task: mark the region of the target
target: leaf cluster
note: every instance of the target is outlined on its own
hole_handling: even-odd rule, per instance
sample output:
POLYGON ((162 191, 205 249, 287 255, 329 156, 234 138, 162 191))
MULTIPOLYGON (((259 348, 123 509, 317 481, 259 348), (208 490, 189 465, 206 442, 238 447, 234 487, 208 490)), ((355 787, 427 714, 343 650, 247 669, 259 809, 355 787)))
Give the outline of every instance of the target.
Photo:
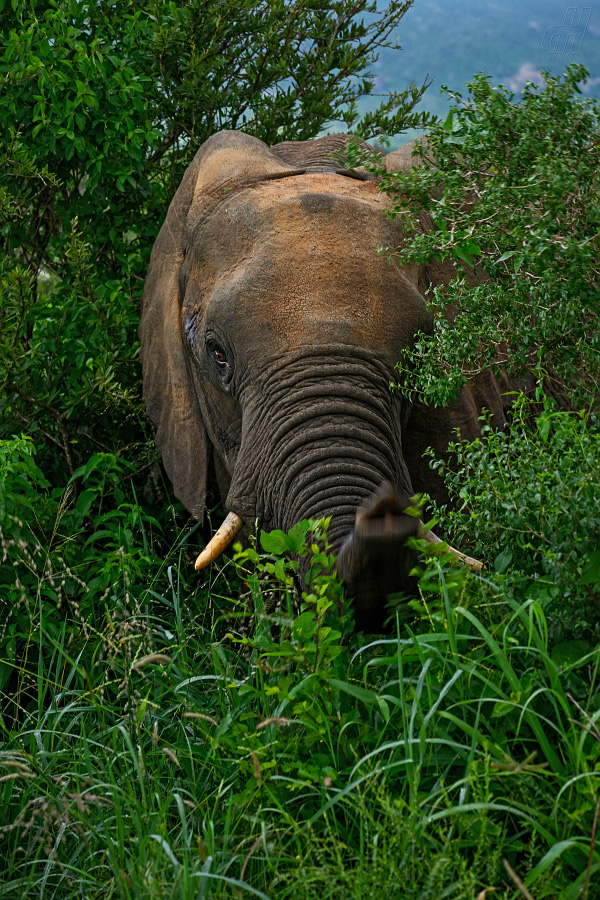
POLYGON ((522 395, 515 401, 511 429, 501 433, 483 424, 483 439, 453 441, 446 460, 432 460, 432 466, 443 474, 449 495, 449 505, 440 511, 443 529, 454 533, 459 543, 472 542, 476 553, 517 597, 536 596, 550 615, 552 640, 585 638, 592 642, 598 641, 600 598, 600 520, 598 497, 600 490, 600 432, 596 418, 583 412, 571 413, 556 408, 556 402, 538 387, 539 413, 531 424, 531 405, 522 395))
POLYGON ((455 265, 455 278, 431 291, 430 299, 436 314, 434 336, 423 336, 400 369, 403 390, 417 389, 427 403, 448 403, 471 376, 491 367, 518 375, 534 365, 539 351, 544 368, 589 402, 596 392, 599 378, 598 235, 600 231, 599 181, 600 145, 598 141, 599 111, 597 100, 581 100, 579 84, 589 76, 583 66, 571 65, 561 79, 545 73, 542 87, 529 83, 517 102, 512 93, 481 75, 469 84, 470 94, 464 101, 459 93, 445 123, 435 124, 426 141, 415 149, 415 166, 409 173, 383 175, 383 187, 394 199, 393 215, 401 216, 406 230, 405 246, 396 252, 400 264, 438 260, 455 265))

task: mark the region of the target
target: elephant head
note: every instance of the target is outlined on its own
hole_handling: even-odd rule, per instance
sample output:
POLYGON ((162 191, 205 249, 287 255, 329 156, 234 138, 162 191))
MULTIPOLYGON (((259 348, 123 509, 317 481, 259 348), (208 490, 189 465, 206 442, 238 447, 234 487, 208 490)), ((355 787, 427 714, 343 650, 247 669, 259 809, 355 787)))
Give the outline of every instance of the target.
POLYGON ((417 520, 403 513, 413 489, 408 461, 418 457, 409 401, 388 389, 396 365, 419 332, 430 332, 433 319, 423 296, 425 275, 416 268, 400 268, 376 250, 402 244, 400 221, 382 215, 387 203, 374 179, 341 169, 331 153, 345 146, 345 135, 270 147, 241 132, 219 132, 206 141, 185 174, 154 246, 144 293, 140 331, 145 395, 149 413, 157 427, 156 440, 177 496, 197 519, 203 516, 211 456, 225 506, 238 524, 258 522, 260 529, 288 529, 301 519, 331 516, 329 536, 338 554, 338 567, 355 601, 358 624, 375 629, 381 622, 385 594, 408 587, 412 559, 403 542, 416 531, 417 520))

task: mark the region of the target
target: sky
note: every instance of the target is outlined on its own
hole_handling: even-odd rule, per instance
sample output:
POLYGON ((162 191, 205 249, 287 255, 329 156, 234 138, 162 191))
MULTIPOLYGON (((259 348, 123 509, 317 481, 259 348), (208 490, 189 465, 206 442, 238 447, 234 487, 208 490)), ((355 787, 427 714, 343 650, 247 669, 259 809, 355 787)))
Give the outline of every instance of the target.
MULTIPOLYGON (((561 74, 570 62, 583 64, 590 71, 590 79, 583 89, 584 95, 600 98, 600 0, 577 6, 561 0, 415 0, 413 7, 406 13, 394 37, 403 46, 401 51, 384 49, 373 69, 376 94, 403 88, 412 80, 421 85, 426 77, 434 80, 422 103, 422 108, 445 116, 450 102, 439 94, 442 83, 465 94, 465 83, 478 72, 491 76, 493 83, 502 83, 518 95, 527 81, 541 82, 540 70, 546 69, 555 75, 561 74)), ((371 108, 379 102, 375 97, 368 104, 371 108)), ((404 135, 397 143, 407 139, 404 135)))

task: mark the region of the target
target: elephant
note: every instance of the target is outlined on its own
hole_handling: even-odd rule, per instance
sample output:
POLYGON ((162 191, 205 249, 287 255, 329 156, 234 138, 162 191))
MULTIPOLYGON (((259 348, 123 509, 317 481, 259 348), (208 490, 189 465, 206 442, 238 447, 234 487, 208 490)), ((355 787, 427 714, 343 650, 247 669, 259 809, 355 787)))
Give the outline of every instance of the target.
MULTIPOLYGON (((445 283, 452 274, 443 263, 401 268, 377 250, 403 245, 400 220, 382 215, 390 203, 371 174, 345 169, 337 160, 347 144, 348 135, 330 135, 310 141, 280 143, 271 147, 242 131, 222 131, 211 136, 199 149, 173 199, 154 246, 143 293, 140 335, 144 390, 148 413, 156 425, 156 442, 177 497, 197 520, 203 517, 209 480, 213 471, 228 515, 199 564, 213 559, 245 522, 265 530, 289 528, 302 519, 330 516, 329 537, 359 628, 377 632, 384 621, 386 596, 397 591, 414 591, 414 552, 405 546, 406 538, 418 532, 419 520, 405 512, 417 490, 440 499, 444 490, 422 458, 426 446, 442 454, 457 427, 470 440, 480 433, 479 414, 485 405, 496 428, 507 424, 506 383, 488 371, 477 377, 451 408, 431 410, 390 390, 396 367, 421 332, 432 332, 432 315, 424 296, 430 285, 445 283)), ((389 171, 410 167, 413 141, 384 158, 389 171)))

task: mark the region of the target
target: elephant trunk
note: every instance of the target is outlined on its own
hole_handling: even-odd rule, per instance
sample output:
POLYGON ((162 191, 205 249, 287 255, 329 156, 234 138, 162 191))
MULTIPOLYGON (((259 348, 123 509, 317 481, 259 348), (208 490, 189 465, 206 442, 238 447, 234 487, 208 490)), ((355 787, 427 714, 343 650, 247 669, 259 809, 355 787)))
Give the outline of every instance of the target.
POLYGON ((354 618, 359 628, 371 631, 381 631, 387 616, 384 602, 390 594, 405 593, 416 594, 416 579, 410 574, 417 562, 417 552, 406 546, 407 538, 419 536, 422 523, 409 507, 409 497, 397 495, 390 484, 383 484, 373 496, 357 511, 354 529, 347 537, 339 551, 337 559, 337 569, 344 582, 348 595, 354 597, 354 618))
POLYGON ((406 537, 416 529, 417 521, 403 514, 412 490, 401 447, 402 404, 389 390, 390 373, 380 364, 357 351, 351 361, 338 359, 329 349, 297 360, 264 377, 259 397, 245 404, 242 441, 226 505, 248 523, 258 518, 260 528, 287 530, 302 519, 330 516, 329 539, 335 551, 341 553, 337 564, 359 611, 363 609, 368 620, 372 609, 384 610, 385 594, 402 588, 406 579, 400 576, 409 565, 402 550, 406 537), (372 564, 380 568, 382 558, 386 558, 386 577, 373 581, 372 564), (384 495, 395 498, 384 511, 381 502, 384 495), (382 531, 375 522, 382 514, 385 525, 382 531), (373 514, 368 511, 375 501, 377 508, 373 514))
POLYGON ((242 396, 240 404, 243 410, 242 437, 226 505, 248 522, 258 519, 262 529, 280 528, 286 531, 300 519, 332 516, 331 533, 335 543, 352 527, 357 509, 385 481, 410 494, 410 479, 402 456, 401 437, 402 404, 389 390, 390 374, 382 364, 371 361, 366 353, 355 349, 351 360, 338 359, 329 347, 320 352, 314 351, 276 368, 272 366, 252 385, 252 397, 242 396))

